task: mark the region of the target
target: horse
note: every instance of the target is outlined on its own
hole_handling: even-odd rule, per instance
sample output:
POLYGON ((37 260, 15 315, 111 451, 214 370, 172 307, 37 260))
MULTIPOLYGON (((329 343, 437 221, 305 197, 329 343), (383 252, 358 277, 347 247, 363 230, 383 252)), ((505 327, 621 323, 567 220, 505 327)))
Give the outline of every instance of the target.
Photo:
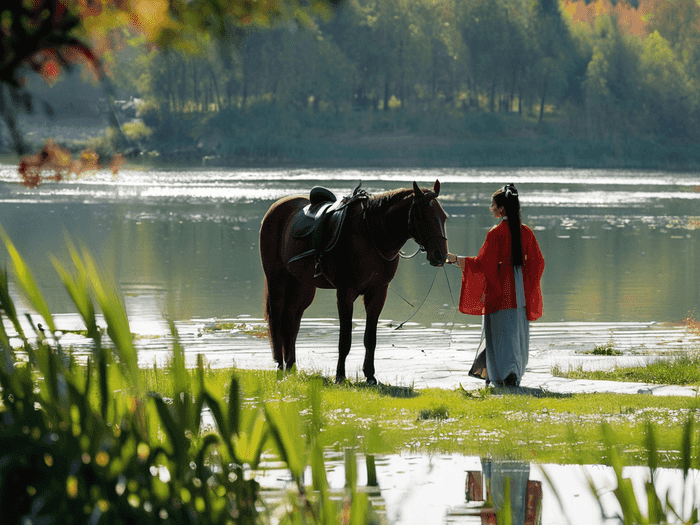
POLYGON ((378 319, 385 303, 389 284, 396 274, 402 247, 410 237, 418 244, 432 266, 441 267, 445 262, 448 251, 445 229, 446 214, 437 199, 441 184, 436 180, 432 190, 422 189, 413 181, 413 187, 371 195, 357 188, 353 195, 336 203, 346 214, 331 248, 323 253, 312 247, 312 235, 299 237, 292 234, 294 218, 308 210, 314 196, 287 196, 273 203, 262 220, 260 232, 260 249, 264 278, 264 310, 273 357, 280 371, 291 371, 296 363, 296 341, 303 313, 313 301, 317 288, 335 289, 340 328, 336 382, 344 382, 346 375, 345 362, 351 348, 353 304, 362 295, 366 313, 364 338, 365 354, 363 370, 368 384, 376 384, 374 360, 378 319))

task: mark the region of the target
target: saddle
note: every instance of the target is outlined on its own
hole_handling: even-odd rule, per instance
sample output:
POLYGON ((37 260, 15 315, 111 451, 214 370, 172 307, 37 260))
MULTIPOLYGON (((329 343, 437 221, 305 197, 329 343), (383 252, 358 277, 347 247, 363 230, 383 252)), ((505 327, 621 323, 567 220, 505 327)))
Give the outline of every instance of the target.
POLYGON ((307 251, 297 255, 287 262, 290 263, 308 256, 315 255, 315 277, 321 274, 320 262, 323 254, 332 250, 337 243, 347 211, 348 205, 358 198, 368 196, 358 185, 352 195, 339 200, 331 190, 320 186, 312 187, 309 198, 310 202, 292 218, 291 233, 294 238, 311 238, 311 249, 307 251))

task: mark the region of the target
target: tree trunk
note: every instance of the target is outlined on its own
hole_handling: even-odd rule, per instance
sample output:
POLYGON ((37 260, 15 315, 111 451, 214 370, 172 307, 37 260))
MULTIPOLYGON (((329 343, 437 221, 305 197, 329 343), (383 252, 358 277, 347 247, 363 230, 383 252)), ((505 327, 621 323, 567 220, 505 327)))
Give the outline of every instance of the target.
POLYGON ((404 45, 402 36, 399 43, 399 54, 398 58, 400 75, 399 80, 400 84, 399 86, 400 106, 402 110, 405 108, 405 99, 406 95, 405 88, 405 76, 403 54, 403 49, 404 45))
POLYGON ((389 88, 390 83, 388 77, 388 75, 385 76, 384 89, 384 94, 383 111, 386 112, 389 110, 390 89, 389 88))
POLYGON ((216 111, 221 111, 221 103, 219 93, 217 80, 213 70, 210 65, 210 73, 211 83, 213 90, 213 98, 215 106, 216 111))
POLYGON ((539 118, 539 122, 541 123, 543 119, 544 108, 545 106, 545 102, 548 86, 548 77, 545 77, 545 81, 544 81, 540 104, 539 118))
POLYGON ((22 136, 18 129, 13 107, 11 101, 9 104, 6 95, 6 90, 12 89, 0 83, 0 111, 10 133, 13 144, 13 149, 17 154, 22 155, 26 153, 27 149, 23 141, 22 136))
POLYGON ((200 100, 199 87, 199 80, 198 78, 196 62, 192 60, 192 71, 193 87, 194 107, 197 112, 199 112, 200 108, 199 104, 200 100))
POLYGON ((497 81, 493 80, 489 89, 489 108, 491 113, 495 112, 495 108, 496 102, 495 104, 496 90, 496 82, 497 81))

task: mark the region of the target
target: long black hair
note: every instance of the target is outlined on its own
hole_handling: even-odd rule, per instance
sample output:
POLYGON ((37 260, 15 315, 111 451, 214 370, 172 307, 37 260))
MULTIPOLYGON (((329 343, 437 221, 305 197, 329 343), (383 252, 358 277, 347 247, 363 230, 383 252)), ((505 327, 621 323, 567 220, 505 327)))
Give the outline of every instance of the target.
POLYGON ((513 266, 523 266, 523 257, 521 233, 520 202, 519 201, 518 192, 514 184, 506 184, 504 187, 496 191, 492 197, 497 207, 504 207, 506 216, 508 220, 508 224, 511 235, 511 258, 513 266))

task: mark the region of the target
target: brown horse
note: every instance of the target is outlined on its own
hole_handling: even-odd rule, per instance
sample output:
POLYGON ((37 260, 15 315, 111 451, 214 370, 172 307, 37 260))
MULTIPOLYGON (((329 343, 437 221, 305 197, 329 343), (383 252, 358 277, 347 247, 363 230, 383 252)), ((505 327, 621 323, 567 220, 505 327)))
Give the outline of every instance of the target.
POLYGON ((290 370, 295 364, 295 345, 303 312, 312 302, 317 287, 337 290, 337 305, 340 323, 339 354, 336 375, 337 382, 346 379, 345 362, 350 349, 353 307, 355 300, 362 294, 366 312, 366 325, 364 335, 365 356, 363 370, 368 383, 376 385, 374 359, 378 319, 384 306, 389 284, 398 269, 400 251, 410 237, 424 250, 431 265, 442 266, 448 253, 445 232, 446 213, 436 199, 440 190, 440 182, 436 181, 432 190, 421 190, 414 181, 412 188, 396 190, 371 196, 361 191, 342 201, 346 214, 342 227, 332 248, 320 256, 313 250, 311 236, 298 238, 291 234, 293 218, 311 201, 303 196, 292 196, 280 199, 271 206, 262 221, 260 236, 261 258, 265 276, 265 312, 274 359, 280 370, 290 370))

